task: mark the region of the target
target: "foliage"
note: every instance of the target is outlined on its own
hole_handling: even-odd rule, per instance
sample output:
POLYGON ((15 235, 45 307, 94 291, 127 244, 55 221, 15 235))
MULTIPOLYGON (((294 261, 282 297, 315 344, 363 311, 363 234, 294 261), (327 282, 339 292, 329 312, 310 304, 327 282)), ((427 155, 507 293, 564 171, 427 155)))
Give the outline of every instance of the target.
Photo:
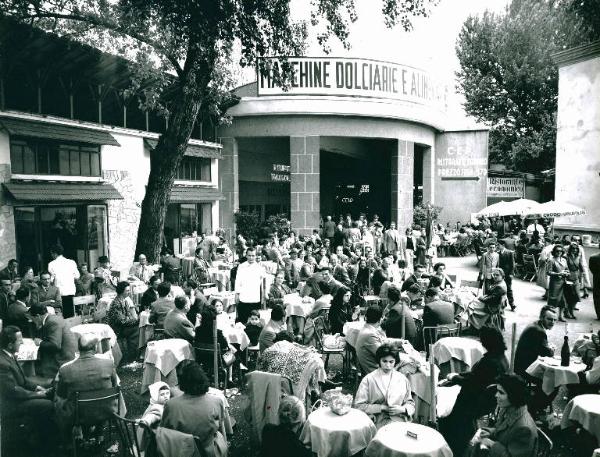
POLYGON ((260 230, 260 215, 255 212, 247 212, 239 211, 234 213, 234 217, 236 226, 236 233, 243 236, 247 240, 257 240, 259 236, 260 230))
MULTIPOLYGON (((149 180, 142 206, 136 251, 145 253, 151 262, 157 262, 167 207, 174 179, 199 113, 209 113, 221 118, 228 107, 236 101, 229 91, 232 87, 230 58, 234 44, 241 45, 241 66, 254 65, 257 56, 277 55, 282 56, 302 55, 309 28, 308 23, 295 21, 291 16, 290 0, 180 0, 176 1, 154 0, 0 0, 0 14, 91 45, 105 51, 116 52, 137 63, 131 68, 138 75, 129 91, 141 93, 145 104, 163 111, 169 120, 168 127, 151 154, 149 180)), ((320 26, 318 39, 325 48, 329 39, 336 38, 348 45, 349 25, 357 19, 354 0, 310 0, 311 26, 320 26)), ((428 16, 430 8, 439 0, 382 0, 381 10, 389 27, 399 24, 405 29, 410 29, 413 16, 428 16)), ((284 65, 282 73, 273 76, 283 82, 289 81, 289 65, 284 65)))
POLYGON ((421 227, 427 227, 427 220, 428 210, 429 210, 432 222, 438 219, 443 207, 433 205, 429 202, 422 202, 413 207, 413 226, 418 225, 421 227))
POLYGON ((266 237, 276 233, 280 236, 284 234, 288 235, 291 229, 291 225, 289 219, 288 221, 287 215, 283 213, 269 216, 262 225, 262 233, 264 237, 266 237))
POLYGON ((557 108, 558 84, 558 71, 552 57, 553 53, 589 40, 591 28, 586 28, 578 15, 573 10, 576 0, 514 0, 504 13, 499 15, 487 12, 480 17, 469 17, 463 25, 457 43, 456 49, 461 68, 457 73, 458 89, 465 95, 465 110, 478 120, 490 125, 490 161, 505 164, 511 168, 534 172, 555 166, 555 115, 557 108))

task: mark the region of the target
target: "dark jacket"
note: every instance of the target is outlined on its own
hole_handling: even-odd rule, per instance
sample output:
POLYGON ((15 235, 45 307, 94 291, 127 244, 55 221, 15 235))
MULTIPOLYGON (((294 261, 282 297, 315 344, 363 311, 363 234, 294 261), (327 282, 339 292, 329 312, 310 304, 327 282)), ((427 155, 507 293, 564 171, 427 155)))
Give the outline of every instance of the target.
POLYGON ((385 331, 388 338, 402 338, 402 315, 405 314, 405 337, 414 347, 417 337, 417 332, 415 323, 408 307, 400 303, 396 303, 389 311, 387 318, 382 324, 382 327, 385 331))
POLYGON ((506 276, 512 276, 514 272, 515 259, 515 255, 514 251, 507 249, 503 249, 499 254, 498 267, 502 269, 506 276))
POLYGON ((423 312, 423 327, 431 327, 446 324, 454 324, 454 304, 440 300, 436 300, 425 305, 423 312))
POLYGON ((5 320, 7 316, 10 300, 9 301, 9 296, 1 291, 0 292, 0 319, 5 320))
POLYGON ((40 337, 42 340, 39 347, 37 372, 40 376, 54 378, 56 375, 60 366, 66 362, 74 359, 77 346, 75 336, 67 326, 65 320, 61 317, 57 315, 48 315, 40 331, 40 337))
POLYGON ((32 399, 42 398, 35 393, 36 384, 26 377, 22 369, 14 357, 9 356, 5 351, 0 349, 0 399, 3 414, 15 412, 18 408, 20 402, 32 399))
POLYGON ((328 314, 328 318, 330 329, 330 334, 337 334, 335 333, 343 334, 343 327, 345 323, 351 321, 351 314, 346 306, 342 305, 332 305, 330 309, 328 314))
POLYGON ((538 443, 538 434, 536 425, 529 413, 526 406, 518 408, 511 408, 511 413, 504 419, 502 410, 500 411, 496 425, 491 431, 490 435, 490 439, 496 442, 489 450, 489 457, 527 457, 535 455, 538 443))
POLYGON ((28 319, 27 314, 28 308, 22 301, 17 301, 9 306, 8 311, 6 318, 5 325, 14 325, 20 328, 23 335, 23 337, 30 338, 33 336, 33 329, 31 321, 28 319))
POLYGON ((262 434, 261 457, 279 457, 284 454, 288 457, 312 457, 312 452, 303 445, 296 434, 288 428, 282 425, 266 424, 263 429, 262 434))
POLYGON ((547 335, 545 330, 538 321, 526 327, 519 338, 515 354, 514 369, 515 373, 523 376, 530 365, 536 360, 538 356, 553 356, 553 351, 548 345, 547 335))
POLYGON ((151 287, 149 287, 142 295, 140 301, 140 303, 142 310, 149 309, 152 304, 153 303, 158 299, 158 295, 156 291, 151 287))
POLYGON ((37 293, 32 294, 32 302, 35 303, 45 304, 53 307, 57 310, 62 310, 62 299, 59 291, 57 287, 50 285, 45 291, 42 285, 37 289, 37 293), (44 303, 50 300, 54 300, 54 304, 48 303, 44 303))

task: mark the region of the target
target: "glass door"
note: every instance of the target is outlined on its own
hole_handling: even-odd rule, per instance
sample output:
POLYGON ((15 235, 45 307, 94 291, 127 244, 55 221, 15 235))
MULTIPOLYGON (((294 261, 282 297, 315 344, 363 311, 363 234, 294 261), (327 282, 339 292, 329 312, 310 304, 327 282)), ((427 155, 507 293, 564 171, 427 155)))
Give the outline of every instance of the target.
POLYGON ((81 215, 78 219, 78 208, 74 206, 66 206, 62 207, 39 207, 39 226, 41 234, 41 255, 43 260, 44 266, 51 260, 49 252, 50 248, 56 245, 61 245, 64 251, 64 256, 70 259, 78 260, 78 251, 85 248, 83 241, 85 237, 85 226, 83 225, 81 215))

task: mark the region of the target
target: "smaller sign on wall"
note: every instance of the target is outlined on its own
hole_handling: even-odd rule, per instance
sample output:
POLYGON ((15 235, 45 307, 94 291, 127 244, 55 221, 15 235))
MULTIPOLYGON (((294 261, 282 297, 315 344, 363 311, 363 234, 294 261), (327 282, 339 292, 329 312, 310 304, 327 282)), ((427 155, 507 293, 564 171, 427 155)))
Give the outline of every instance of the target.
POLYGON ((282 164, 272 164, 271 180, 277 182, 290 182, 290 176, 291 166, 282 164))
POLYGON ((517 198, 524 197, 525 191, 525 183, 523 178, 518 178, 512 177, 508 178, 500 177, 488 177, 487 186, 487 197, 517 198))

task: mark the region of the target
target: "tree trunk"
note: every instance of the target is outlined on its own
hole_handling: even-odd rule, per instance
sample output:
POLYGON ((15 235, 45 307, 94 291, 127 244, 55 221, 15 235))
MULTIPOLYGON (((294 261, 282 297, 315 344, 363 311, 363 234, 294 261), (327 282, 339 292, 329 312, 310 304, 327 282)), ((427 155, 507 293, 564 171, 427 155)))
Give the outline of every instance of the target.
POLYGON ((171 111, 168 129, 159 139, 157 146, 150 154, 150 171, 145 196, 142 203, 141 215, 137 238, 136 257, 141 253, 145 254, 151 263, 159 263, 166 213, 176 172, 183 157, 201 106, 203 89, 195 85, 196 78, 189 76, 179 90, 171 111))

